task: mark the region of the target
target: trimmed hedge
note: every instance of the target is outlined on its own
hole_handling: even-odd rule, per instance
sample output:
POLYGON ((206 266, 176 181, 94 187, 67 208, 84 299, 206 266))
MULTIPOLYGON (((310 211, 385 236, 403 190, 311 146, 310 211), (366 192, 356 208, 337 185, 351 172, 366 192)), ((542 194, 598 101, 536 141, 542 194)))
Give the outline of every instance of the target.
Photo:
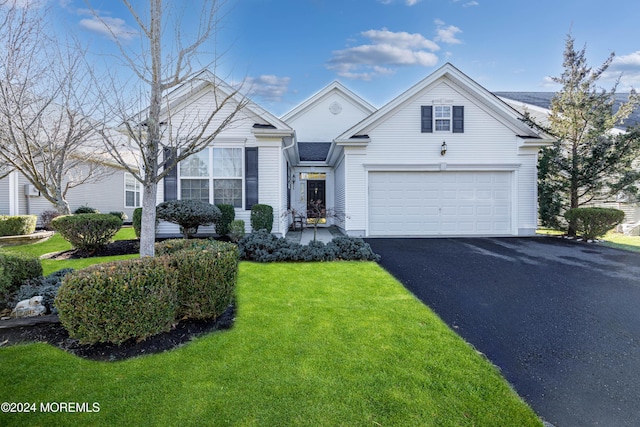
POLYGON ((0 276, 3 276, 0 280, 0 297, 2 302, 6 302, 10 296, 17 291, 20 286, 24 281, 42 276, 43 271, 40 259, 33 256, 17 253, 0 253, 0 276))
POLYGON ((157 218, 179 225, 185 239, 187 239, 196 234, 199 226, 211 224, 218 220, 222 214, 217 207, 208 203, 198 200, 171 200, 159 204, 156 208, 157 218))
POLYGON ((94 265, 69 274, 64 278, 55 301, 61 323, 67 330, 70 336, 85 344, 108 342, 119 344, 133 338, 140 340, 170 329, 175 320, 178 306, 175 277, 176 273, 169 257, 157 257, 153 258, 141 258, 94 265))
POLYGON ((591 208, 579 208, 569 209, 564 215, 567 221, 576 223, 576 232, 585 239, 593 239, 605 235, 608 231, 612 229, 623 221, 625 215, 623 211, 617 209, 607 208, 589 207, 591 208))
POLYGON ((252 230, 255 232, 262 230, 266 230, 269 234, 272 230, 274 217, 273 212, 273 207, 269 205, 263 204, 254 204, 251 209, 250 219, 252 230))
POLYGON ((230 226, 232 222, 235 218, 235 209, 233 205, 227 204, 217 204, 216 207, 221 211, 221 215, 218 220, 214 221, 216 233, 221 236, 226 236, 230 231, 230 226))
POLYGON ((133 338, 140 340, 167 330, 181 318, 215 318, 221 315, 233 301, 238 268, 238 254, 236 246, 230 243, 197 239, 191 240, 175 239, 156 244, 157 257, 153 258, 141 258, 96 265, 68 274, 64 279, 54 303, 63 325, 72 337, 79 339, 83 343, 111 342, 118 344, 133 338))
POLYGON ((107 245, 122 226, 122 220, 114 215, 108 214, 76 214, 57 217, 51 221, 51 227, 57 232, 74 247, 82 251, 93 252, 107 245))
POLYGON ((184 317, 200 319, 217 317, 222 314, 233 300, 239 260, 237 248, 234 244, 212 240, 198 239, 185 240, 181 239, 173 239, 156 244, 156 255, 170 255, 172 259, 172 264, 176 271, 177 291, 179 304, 178 315, 184 317))
POLYGON ((36 228, 37 216, 35 215, 20 215, 12 216, 0 215, 0 237, 5 236, 11 236, 26 235, 34 233, 36 228))
POLYGON ((136 237, 136 238, 140 239, 141 231, 142 213, 142 209, 140 206, 139 208, 135 208, 133 212, 132 222, 132 226, 134 230, 136 237))
POLYGON ((291 242, 283 238, 279 238, 263 230, 249 234, 237 243, 241 259, 260 262, 293 261, 320 261, 343 260, 357 260, 378 261, 380 257, 373 252, 369 244, 360 239, 343 236, 335 238, 326 245, 319 241, 311 242, 307 245, 291 242))

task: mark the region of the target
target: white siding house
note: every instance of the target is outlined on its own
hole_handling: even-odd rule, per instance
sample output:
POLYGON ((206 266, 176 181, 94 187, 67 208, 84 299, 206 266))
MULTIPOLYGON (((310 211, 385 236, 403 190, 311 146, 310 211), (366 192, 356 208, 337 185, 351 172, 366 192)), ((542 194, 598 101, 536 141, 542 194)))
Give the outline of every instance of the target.
POLYGON ((344 168, 344 185, 346 221, 343 228, 349 235, 364 236, 513 236, 534 235, 537 223, 536 171, 538 149, 551 141, 519 121, 519 113, 494 96, 450 64, 446 64, 377 111, 336 137, 329 158, 329 164, 344 168))

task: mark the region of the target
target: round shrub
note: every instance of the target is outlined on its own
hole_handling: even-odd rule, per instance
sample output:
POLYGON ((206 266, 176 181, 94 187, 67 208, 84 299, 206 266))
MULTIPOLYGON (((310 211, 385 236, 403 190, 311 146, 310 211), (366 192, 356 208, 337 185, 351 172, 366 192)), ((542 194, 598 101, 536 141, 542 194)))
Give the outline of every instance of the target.
POLYGON ((254 204, 251 209, 250 219, 253 232, 265 229, 269 234, 272 230, 274 217, 273 212, 273 207, 269 205, 261 204, 254 204))
POLYGON ((86 205, 82 206, 81 206, 74 211, 74 214, 86 214, 93 213, 95 214, 100 213, 98 209, 93 208, 86 205))
POLYGON ((56 217, 51 224, 52 228, 62 236, 66 240, 79 250, 91 253, 107 245, 122 226, 122 220, 114 215, 106 214, 79 214, 56 217))
POLYGON ((136 238, 140 239, 141 232, 142 212, 142 208, 135 208, 133 212, 132 222, 132 226, 134 230, 136 237, 136 238))
POLYGON ((177 274, 167 257, 133 259, 96 265, 69 274, 64 278, 55 301, 61 323, 67 330, 70 336, 85 344, 104 342, 119 344, 133 338, 140 340, 170 329, 176 318, 177 309, 176 286, 175 278, 177 274))
POLYGON ((327 247, 334 253, 336 258, 344 260, 356 260, 379 261, 380 256, 374 253, 369 244, 362 239, 358 238, 343 236, 333 237, 331 242, 327 244, 327 247))
POLYGON ((569 209, 564 215, 567 221, 575 223, 577 233, 586 239, 594 239, 604 235, 610 230, 623 221, 625 215, 623 211, 617 209, 592 207, 590 208, 579 208, 569 209))
POLYGON ((10 216, 0 215, 0 236, 14 236, 31 234, 35 231, 37 219, 37 215, 20 215, 10 216))
POLYGON ((216 207, 221 211, 221 215, 219 219, 214 222, 217 235, 224 236, 229 234, 231 222, 235 220, 235 209, 233 205, 227 204, 217 204, 216 207))
POLYGON ((121 219, 123 222, 127 220, 128 218, 128 217, 125 212, 119 211, 112 211, 108 213, 121 219))
POLYGON ((173 267, 176 271, 177 291, 179 305, 178 310, 178 316, 182 317, 202 319, 207 318, 215 318, 222 314, 233 300, 238 268, 239 255, 236 245, 230 243, 203 239, 171 239, 156 244, 156 255, 166 255, 171 257, 173 267))
POLYGON ((245 236, 245 222, 242 220, 235 220, 231 222, 229 229, 229 234, 228 232, 229 237, 232 242, 236 243, 245 236))
POLYGON ((159 204, 156 209, 158 219, 164 220, 179 225, 185 239, 187 239, 196 234, 200 225, 210 225, 219 219, 221 215, 220 210, 215 206, 199 200, 171 200, 159 204))

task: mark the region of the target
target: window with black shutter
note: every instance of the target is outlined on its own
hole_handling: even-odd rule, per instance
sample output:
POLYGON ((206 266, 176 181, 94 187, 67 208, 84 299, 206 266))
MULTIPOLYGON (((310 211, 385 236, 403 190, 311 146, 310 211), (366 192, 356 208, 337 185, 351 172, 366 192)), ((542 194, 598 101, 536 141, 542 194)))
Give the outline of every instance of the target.
POLYGON ((433 117, 432 119, 433 111, 433 106, 421 106, 421 133, 433 133, 433 117))
POLYGON ((254 204, 258 204, 258 147, 246 147, 245 152, 245 209, 250 210, 254 204))

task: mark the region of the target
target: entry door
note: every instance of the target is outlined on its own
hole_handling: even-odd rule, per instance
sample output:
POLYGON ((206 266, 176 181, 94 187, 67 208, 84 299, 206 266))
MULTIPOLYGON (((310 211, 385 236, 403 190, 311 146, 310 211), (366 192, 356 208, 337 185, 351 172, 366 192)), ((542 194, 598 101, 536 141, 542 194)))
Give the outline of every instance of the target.
POLYGON ((318 218, 325 219, 326 213, 326 181, 322 180, 307 180, 307 219, 316 219, 318 218), (322 212, 313 212, 312 203, 319 201, 322 207, 323 207, 322 212))

